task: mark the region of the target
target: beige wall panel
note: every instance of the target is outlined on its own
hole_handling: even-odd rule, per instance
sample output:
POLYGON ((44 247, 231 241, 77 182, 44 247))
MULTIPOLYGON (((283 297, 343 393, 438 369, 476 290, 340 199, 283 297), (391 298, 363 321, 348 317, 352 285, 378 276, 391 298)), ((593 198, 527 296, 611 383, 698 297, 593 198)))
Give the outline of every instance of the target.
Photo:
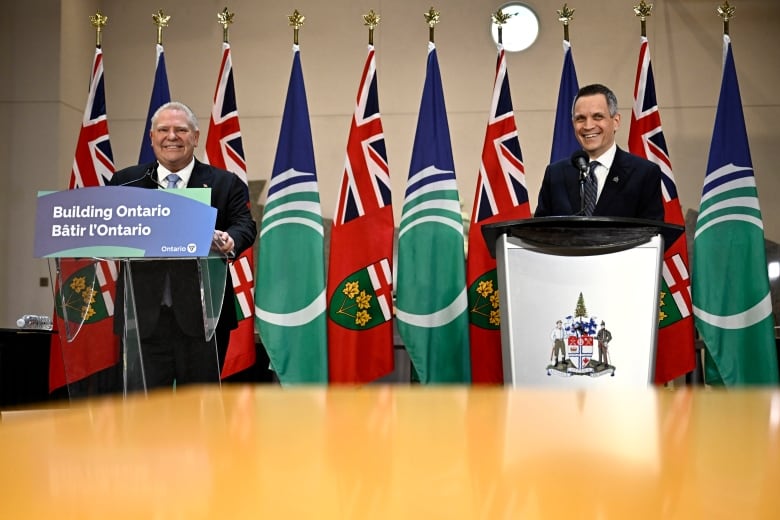
MULTIPOLYGON (((222 1, 33 0, 12 5, 0 22, 0 115, 6 123, 0 131, 0 162, 8 181, 1 198, 0 225, 9 230, 12 221, 20 236, 3 235, 5 249, 21 252, 0 260, 0 325, 7 325, 22 312, 50 312, 50 294, 37 288, 38 278, 47 274, 40 261, 31 261, 34 190, 66 187, 84 105, 94 46, 94 32, 88 20, 98 7, 110 18, 103 37, 109 129, 117 168, 136 163, 152 85, 156 32, 151 15, 161 8, 172 17, 162 36, 172 96, 191 105, 200 119, 204 145, 221 52, 222 29, 215 16, 226 6, 222 1)), ((431 4, 410 0, 330 0, 270 1, 234 0, 227 7, 237 15, 230 29, 237 97, 250 180, 268 180, 272 168, 291 65, 292 30, 286 20, 296 7, 307 17, 300 35, 301 55, 310 111, 324 217, 332 218, 356 92, 366 53, 367 33, 360 16, 372 8, 383 17, 375 35, 380 101, 391 173, 396 221, 400 217, 425 72, 428 32, 423 16, 431 4)), ((716 13, 717 0, 658 0, 647 25, 661 117, 684 211, 698 208, 719 91, 721 67, 722 25, 716 13)), ((493 84, 496 50, 489 36, 489 18, 501 3, 483 0, 444 0, 434 5, 442 14, 435 33, 463 211, 469 217, 493 84)), ((780 188, 776 167, 778 105, 775 87, 780 83, 780 50, 773 35, 780 22, 780 3, 775 0, 738 0, 730 27, 767 239, 780 242, 780 205, 772 204, 780 188)), ((510 81, 532 210, 549 156, 562 62, 562 28, 555 11, 563 6, 542 0, 525 0, 540 16, 541 35, 530 50, 508 55, 510 81)), ((639 46, 639 23, 633 12, 634 1, 594 0, 568 4, 576 10, 570 33, 579 83, 604 82, 616 91, 623 120, 616 142, 626 147, 639 46)))

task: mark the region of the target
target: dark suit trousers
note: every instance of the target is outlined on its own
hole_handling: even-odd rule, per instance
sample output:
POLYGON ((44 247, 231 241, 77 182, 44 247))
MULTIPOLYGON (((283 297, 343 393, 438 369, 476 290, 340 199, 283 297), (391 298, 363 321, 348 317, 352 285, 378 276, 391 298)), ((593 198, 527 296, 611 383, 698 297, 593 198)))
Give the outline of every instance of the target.
POLYGON ((152 334, 142 340, 141 350, 147 389, 162 387, 171 387, 175 381, 177 385, 219 382, 219 363, 215 338, 206 342, 203 337, 188 336, 179 326, 171 308, 162 305, 156 328, 152 334))

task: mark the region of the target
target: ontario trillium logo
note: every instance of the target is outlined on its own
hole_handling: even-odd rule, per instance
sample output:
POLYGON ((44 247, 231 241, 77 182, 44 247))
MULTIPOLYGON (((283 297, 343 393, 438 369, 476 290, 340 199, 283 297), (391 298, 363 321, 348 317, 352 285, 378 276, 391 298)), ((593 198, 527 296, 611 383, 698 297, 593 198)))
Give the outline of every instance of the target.
POLYGON ((474 282, 469 288, 469 316, 471 323, 482 328, 495 330, 499 329, 500 323, 500 316, 499 293, 496 270, 495 269, 485 273, 474 282))
POLYGON ((389 320, 392 315, 392 287, 388 278, 389 272, 389 263, 386 258, 367 267, 353 273, 343 280, 335 290, 329 305, 329 316, 334 322, 343 327, 353 330, 365 330, 379 325, 389 320))

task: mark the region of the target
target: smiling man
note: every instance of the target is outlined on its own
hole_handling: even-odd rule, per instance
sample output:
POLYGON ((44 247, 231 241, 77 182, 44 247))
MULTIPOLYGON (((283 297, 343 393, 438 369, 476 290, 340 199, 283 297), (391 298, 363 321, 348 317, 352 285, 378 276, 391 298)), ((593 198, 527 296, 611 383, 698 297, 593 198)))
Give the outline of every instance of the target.
POLYGON ((583 215, 639 218, 657 220, 664 220, 664 211, 661 190, 661 172, 658 166, 647 160, 631 154, 617 147, 615 141, 615 135, 620 125, 620 116, 615 95, 608 87, 598 84, 593 84, 581 88, 575 98, 572 110, 572 121, 576 137, 587 157, 588 172, 581 172, 576 165, 575 156, 548 165, 545 172, 534 217, 583 215), (588 208, 585 173, 589 176, 592 171, 594 177, 593 204, 588 208))
MULTIPOLYGON (((135 315, 140 338, 146 388, 199 383, 217 383, 230 332, 237 324, 232 279, 228 270, 222 309, 213 339, 205 339, 198 265, 194 259, 131 262, 135 315)), ((131 186, 153 189, 211 188, 211 204, 217 211, 212 248, 229 257, 236 257, 253 244, 256 237, 256 225, 250 212, 248 186, 236 175, 201 162, 193 157, 199 138, 198 120, 186 105, 176 101, 163 104, 151 118, 150 138, 156 161, 126 168, 115 173, 110 182, 113 186, 131 186)), ((120 276, 114 327, 116 334, 123 334, 125 313, 133 309, 125 308, 124 293, 120 276)))

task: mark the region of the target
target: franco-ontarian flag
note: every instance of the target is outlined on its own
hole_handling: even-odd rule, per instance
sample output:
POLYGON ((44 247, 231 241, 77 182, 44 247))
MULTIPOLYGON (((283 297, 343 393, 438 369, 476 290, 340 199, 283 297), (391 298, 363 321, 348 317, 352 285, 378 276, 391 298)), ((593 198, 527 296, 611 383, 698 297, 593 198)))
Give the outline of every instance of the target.
POLYGON ((469 346, 463 227, 444 99, 435 45, 431 42, 428 49, 427 68, 399 231, 397 279, 397 326, 421 383, 465 383, 470 381, 469 346))
POLYGON ((771 297, 767 268, 763 226, 730 38, 724 34, 724 61, 722 82, 694 240, 692 283, 695 324, 705 344, 705 378, 707 383, 717 385, 769 385, 778 383, 778 370, 771 297))
POLYGON ((326 383, 328 375, 327 362, 325 277, 323 226, 309 115, 298 45, 293 45, 294 56, 277 149, 260 230, 255 291, 255 311, 257 330, 281 384, 312 383, 326 383))

